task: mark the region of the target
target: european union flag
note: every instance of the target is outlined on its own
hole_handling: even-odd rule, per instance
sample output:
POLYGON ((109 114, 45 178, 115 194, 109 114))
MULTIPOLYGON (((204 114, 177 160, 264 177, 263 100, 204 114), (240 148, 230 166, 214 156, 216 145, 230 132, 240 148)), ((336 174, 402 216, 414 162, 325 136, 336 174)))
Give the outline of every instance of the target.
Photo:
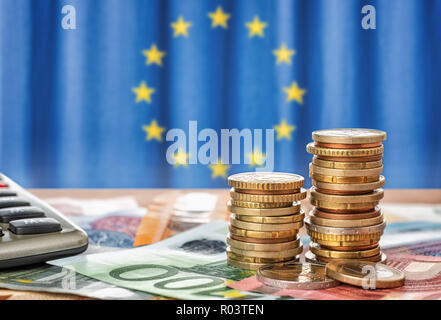
POLYGON ((314 130, 330 128, 372 128, 386 131, 384 173, 389 188, 441 188, 441 29, 439 24, 441 1, 399 0, 342 1, 334 0, 129 0, 1 0, 0 5, 0 106, 1 124, 0 169, 26 187, 226 187, 226 176, 234 173, 253 170, 264 164, 269 148, 252 146, 251 152, 243 152, 241 164, 222 163, 220 150, 222 129, 274 130, 274 170, 299 173, 307 178, 311 155, 304 150, 314 130), (208 128, 219 134, 219 151, 214 162, 193 164, 205 141, 192 142, 190 123, 197 123, 197 134, 208 128), (175 163, 167 162, 167 151, 174 142, 167 138, 175 128, 185 133, 186 148, 177 148, 171 157, 175 163))

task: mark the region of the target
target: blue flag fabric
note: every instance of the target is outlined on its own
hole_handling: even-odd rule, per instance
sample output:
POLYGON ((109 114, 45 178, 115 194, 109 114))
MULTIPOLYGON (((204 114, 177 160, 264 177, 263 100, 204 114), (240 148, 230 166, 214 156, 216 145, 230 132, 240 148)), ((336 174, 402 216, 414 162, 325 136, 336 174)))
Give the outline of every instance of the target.
POLYGON ((272 0, 129 0, 1 0, 0 5, 0 125, 0 170, 27 187, 226 187, 226 175, 255 169, 247 164, 225 166, 195 165, 169 165, 166 160, 166 150, 171 143, 164 139, 168 130, 179 127, 187 132, 189 120, 197 120, 198 128, 227 129, 275 129, 275 171, 299 172, 309 186, 308 165, 312 157, 305 149, 313 130, 344 127, 374 128, 387 131, 388 138, 385 142, 384 171, 387 188, 441 188, 441 30, 440 25, 441 1, 399 0, 367 1, 313 0, 309 1, 272 0), (373 5, 376 14, 375 29, 364 29, 361 24, 364 5, 373 5), (65 5, 73 5, 75 13, 75 29, 63 29, 63 23, 72 25, 73 21, 62 20, 73 10, 63 11, 65 5))

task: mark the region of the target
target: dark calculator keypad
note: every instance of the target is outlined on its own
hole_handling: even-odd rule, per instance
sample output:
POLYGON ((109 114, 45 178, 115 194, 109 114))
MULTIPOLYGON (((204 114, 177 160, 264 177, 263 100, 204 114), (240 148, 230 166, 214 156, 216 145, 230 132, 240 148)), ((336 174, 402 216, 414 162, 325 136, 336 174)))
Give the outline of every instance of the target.
POLYGON ((3 196, 5 197, 0 197, 0 208, 7 208, 25 206, 30 206, 30 202, 29 202, 26 200, 19 197, 11 196, 3 196))
POLYGON ((30 219, 23 219, 11 221, 9 226, 9 230, 13 233, 17 235, 23 235, 40 234, 61 231, 61 226, 59 222, 52 218, 32 218, 30 219))
POLYGON ((45 212, 39 208, 31 206, 26 206, 24 207, 20 207, 6 208, 0 209, 0 223, 8 223, 13 220, 23 219, 30 218, 38 218, 43 217, 45 216, 45 212))

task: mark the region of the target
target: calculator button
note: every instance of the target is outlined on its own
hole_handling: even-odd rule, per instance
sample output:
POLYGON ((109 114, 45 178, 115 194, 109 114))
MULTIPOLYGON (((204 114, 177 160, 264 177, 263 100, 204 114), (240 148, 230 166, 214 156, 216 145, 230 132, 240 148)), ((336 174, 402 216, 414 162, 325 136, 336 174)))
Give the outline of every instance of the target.
POLYGON ((10 190, 6 190, 2 189, 4 190, 0 190, 0 197, 9 197, 18 195, 16 193, 16 192, 10 190))
POLYGON ((29 202, 21 198, 17 197, 11 197, 13 196, 9 197, 0 197, 0 208, 20 207, 21 206, 29 206, 30 204, 29 202))
POLYGON ((30 219, 24 219, 11 221, 9 225, 9 230, 13 233, 17 235, 21 235, 40 234, 44 233, 57 232, 62 230, 61 226, 59 222, 52 218, 32 218, 30 219))
POLYGON ((8 223, 13 220, 23 219, 30 218, 38 218, 43 217, 45 216, 45 212, 39 208, 30 206, 25 206, 27 207, 20 207, 6 208, 0 209, 0 223, 8 223))
POLYGON ((4 183, 0 183, 0 188, 7 188, 8 186, 8 185, 4 183))

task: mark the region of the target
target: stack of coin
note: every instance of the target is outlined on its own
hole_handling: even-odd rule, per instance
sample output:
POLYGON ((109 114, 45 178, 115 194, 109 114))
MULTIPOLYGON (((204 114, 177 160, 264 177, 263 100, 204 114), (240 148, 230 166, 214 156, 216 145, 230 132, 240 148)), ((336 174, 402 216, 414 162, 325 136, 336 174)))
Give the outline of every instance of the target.
POLYGON ((305 220, 307 232, 311 238, 311 243, 308 251, 305 256, 307 261, 327 263, 333 260, 346 259, 353 259, 377 262, 386 260, 386 256, 380 251, 379 242, 386 224, 378 205, 383 196, 382 188, 386 182, 382 174, 383 141, 386 137, 386 132, 370 129, 335 129, 315 131, 312 135, 314 142, 307 144, 307 151, 315 156, 309 166, 309 171, 313 186, 310 190, 310 202, 314 207, 305 220))
POLYGON ((228 209, 231 213, 230 220, 230 232, 227 238, 228 245, 227 250, 228 264, 234 267, 250 270, 256 270, 260 267, 268 264, 299 260, 299 256, 303 249, 298 234, 299 229, 303 226, 304 214, 299 201, 306 198, 306 190, 302 188, 304 181, 303 177, 295 174, 272 172, 249 172, 232 175, 228 179, 228 183, 232 188, 230 192, 231 199, 228 203, 228 209))

